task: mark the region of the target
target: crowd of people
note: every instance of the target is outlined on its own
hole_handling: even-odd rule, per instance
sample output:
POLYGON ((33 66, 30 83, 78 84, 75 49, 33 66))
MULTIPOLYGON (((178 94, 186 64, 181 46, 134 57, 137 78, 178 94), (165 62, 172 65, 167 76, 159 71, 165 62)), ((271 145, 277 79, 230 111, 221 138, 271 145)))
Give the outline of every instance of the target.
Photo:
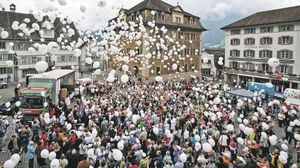
POLYGON ((264 93, 256 93, 254 98, 238 97, 227 93, 230 88, 225 84, 220 83, 200 82, 196 77, 188 80, 179 82, 170 80, 162 82, 142 83, 131 81, 125 84, 120 83, 106 84, 98 84, 94 87, 81 86, 81 94, 61 101, 57 106, 49 102, 48 110, 30 123, 19 113, 15 115, 14 120, 15 133, 11 137, 7 147, 12 154, 24 155, 29 163, 29 168, 33 168, 36 160, 39 167, 46 166, 53 168, 87 168, 91 167, 98 168, 184 168, 192 167, 205 168, 227 168, 232 167, 257 168, 296 168, 300 158, 300 132, 299 108, 270 97, 263 96, 264 93))

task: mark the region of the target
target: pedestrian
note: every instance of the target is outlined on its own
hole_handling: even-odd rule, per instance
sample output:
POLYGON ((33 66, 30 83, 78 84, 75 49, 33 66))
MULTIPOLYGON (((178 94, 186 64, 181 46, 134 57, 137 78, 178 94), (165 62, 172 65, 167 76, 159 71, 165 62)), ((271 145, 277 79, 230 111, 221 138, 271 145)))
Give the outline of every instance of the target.
POLYGON ((29 167, 27 168, 34 168, 34 162, 36 147, 35 143, 32 141, 30 141, 28 146, 27 147, 26 157, 29 161, 29 167))
POLYGON ((18 138, 16 134, 13 134, 11 137, 11 138, 8 144, 8 149, 11 153, 11 155, 16 154, 14 153, 19 153, 21 148, 21 142, 19 138, 18 138))

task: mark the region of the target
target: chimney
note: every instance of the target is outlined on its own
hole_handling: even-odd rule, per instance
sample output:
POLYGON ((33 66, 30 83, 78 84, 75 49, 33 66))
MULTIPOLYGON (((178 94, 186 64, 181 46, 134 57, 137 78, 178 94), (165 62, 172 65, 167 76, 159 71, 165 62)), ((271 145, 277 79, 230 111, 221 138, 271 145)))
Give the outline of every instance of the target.
POLYGON ((16 5, 12 3, 10 6, 10 10, 11 12, 15 12, 16 10, 16 5))

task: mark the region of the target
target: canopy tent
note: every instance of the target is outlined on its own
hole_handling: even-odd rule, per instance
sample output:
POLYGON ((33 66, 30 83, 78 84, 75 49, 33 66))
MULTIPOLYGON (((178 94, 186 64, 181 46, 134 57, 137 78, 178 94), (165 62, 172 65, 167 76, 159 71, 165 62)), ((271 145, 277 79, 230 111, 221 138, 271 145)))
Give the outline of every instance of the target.
POLYGON ((292 98, 287 98, 285 101, 285 103, 289 103, 290 105, 299 106, 300 106, 300 99, 292 98))
POLYGON ((237 96, 251 98, 255 97, 255 96, 254 92, 246 90, 247 89, 237 89, 235 90, 227 91, 227 93, 237 96))

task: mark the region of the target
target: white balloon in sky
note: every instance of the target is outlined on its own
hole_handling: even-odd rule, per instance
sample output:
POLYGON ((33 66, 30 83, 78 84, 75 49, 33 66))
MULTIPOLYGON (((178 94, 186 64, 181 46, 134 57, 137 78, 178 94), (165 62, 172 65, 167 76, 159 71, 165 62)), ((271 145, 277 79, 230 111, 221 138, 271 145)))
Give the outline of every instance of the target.
POLYGON ((45 44, 41 44, 40 46, 39 44, 38 51, 43 55, 44 55, 48 52, 47 45, 45 44))
POLYGON ((93 68, 95 69, 100 67, 100 63, 101 62, 97 61, 93 63, 93 68))
POLYGON ((86 6, 82 5, 80 7, 80 11, 84 13, 86 10, 86 6))
POLYGON ((101 0, 98 2, 98 6, 101 7, 105 7, 107 3, 106 2, 105 0, 101 0))
POLYGON ((82 51, 80 49, 76 49, 74 50, 75 54, 73 54, 77 57, 81 56, 82 51))
POLYGON ((88 65, 89 63, 89 65, 93 63, 93 61, 91 57, 87 57, 89 58, 85 58, 87 59, 85 60, 88 65))
POLYGON ((61 6, 65 6, 67 3, 67 1, 65 0, 58 0, 58 1, 61 6))
POLYGON ((48 63, 44 61, 40 61, 36 63, 35 66, 36 71, 40 73, 43 72, 45 72, 48 68, 48 63))
POLYGON ((8 38, 9 34, 7 31, 2 31, 1 34, 0 34, 2 39, 4 39, 8 38))
POLYGON ((40 27, 37 23, 33 23, 32 26, 33 29, 37 31, 41 30, 40 29, 40 27))
POLYGON ((59 45, 55 42, 49 42, 47 45, 47 51, 51 53, 51 52, 55 52, 59 50, 59 45))

